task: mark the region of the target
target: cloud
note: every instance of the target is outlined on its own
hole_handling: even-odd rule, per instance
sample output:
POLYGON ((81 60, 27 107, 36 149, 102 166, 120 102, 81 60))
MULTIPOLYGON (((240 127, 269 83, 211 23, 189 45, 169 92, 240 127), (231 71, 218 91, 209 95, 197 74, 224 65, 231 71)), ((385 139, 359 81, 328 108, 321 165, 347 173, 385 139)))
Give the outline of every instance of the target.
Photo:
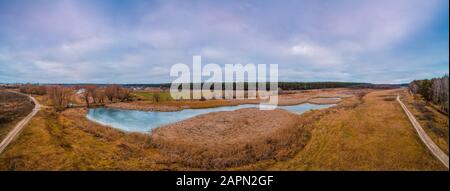
POLYGON ((287 1, 276 3, 269 1, 224 2, 208 1, 188 2, 178 1, 127 2, 119 6, 127 9, 116 9, 116 2, 66 1, 55 2, 43 0, 38 3, 34 1, 2 2, 0 8, 0 80, 9 82, 24 81, 86 82, 145 83, 169 81, 168 69, 175 63, 191 63, 193 55, 202 55, 204 63, 229 64, 241 63, 268 64, 279 64, 281 78, 290 81, 305 80, 309 81, 336 80, 342 81, 395 82, 419 77, 436 75, 448 71, 448 42, 448 27, 448 2, 435 0, 425 1, 420 0, 376 1, 359 0, 327 1, 287 1))
POLYGON ((342 61, 340 59, 335 53, 331 51, 326 48, 316 45, 308 43, 301 43, 291 47, 291 52, 293 55, 297 55, 302 57, 311 61, 312 64, 320 66, 332 66, 336 65, 341 64, 342 61))
POLYGON ((201 56, 213 59, 222 59, 227 56, 227 53, 225 51, 214 48, 206 47, 201 50, 199 55, 201 55, 201 56))
POLYGON ((149 44, 149 45, 160 48, 165 46, 172 45, 176 41, 173 36, 166 31, 160 31, 154 30, 152 31, 140 31, 136 32, 132 38, 136 38, 134 40, 149 44))
POLYGON ((96 36, 92 37, 86 38, 79 40, 62 44, 59 48, 59 53, 63 54, 64 56, 75 57, 79 57, 83 55, 83 54, 90 53, 100 50, 103 48, 110 46, 112 44, 113 40, 105 37, 101 37, 96 36))

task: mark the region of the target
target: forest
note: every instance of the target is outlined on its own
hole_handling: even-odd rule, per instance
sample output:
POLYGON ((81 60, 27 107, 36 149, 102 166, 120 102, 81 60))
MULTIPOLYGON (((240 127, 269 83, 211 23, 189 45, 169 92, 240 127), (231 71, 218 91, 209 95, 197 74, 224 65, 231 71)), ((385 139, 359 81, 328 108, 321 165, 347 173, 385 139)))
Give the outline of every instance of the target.
MULTIPOLYGON (((318 89, 333 88, 337 88, 357 86, 372 86, 373 84, 366 83, 346 82, 278 82, 278 88, 285 90, 301 90, 318 89)), ((171 83, 164 83, 162 84, 127 84, 123 86, 128 87, 156 87, 160 88, 167 89, 171 87, 171 83)), ((233 90, 236 90, 237 85, 239 84, 243 85, 245 91, 248 89, 248 82, 237 82, 231 83, 222 82, 222 88, 224 91, 226 86, 233 86, 233 90)), ((266 82, 266 90, 269 90, 270 86, 270 82, 266 82)), ((191 90, 195 87, 193 83, 190 84, 191 90)), ((203 87, 203 83, 197 87, 203 87)), ((214 87, 214 85, 211 85, 211 91, 214 87)))
POLYGON ((436 78, 419 80, 415 80, 410 83, 409 86, 409 90, 413 93, 421 95, 421 97, 427 101, 432 103, 436 105, 442 110, 448 113, 449 109, 449 76, 447 75, 442 76, 444 77, 436 78))

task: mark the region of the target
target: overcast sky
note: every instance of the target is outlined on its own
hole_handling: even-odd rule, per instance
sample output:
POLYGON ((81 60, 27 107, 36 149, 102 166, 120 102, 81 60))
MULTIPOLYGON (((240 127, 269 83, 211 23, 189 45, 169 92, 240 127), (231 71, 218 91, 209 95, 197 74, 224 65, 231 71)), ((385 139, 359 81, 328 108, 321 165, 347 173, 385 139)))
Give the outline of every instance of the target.
POLYGON ((203 63, 230 64, 279 64, 279 81, 347 81, 381 83, 404 83, 415 79, 435 77, 449 73, 449 0, 360 0, 260 1, 145 1, 79 0, 75 1, 53 0, 0 0, 0 83, 24 82, 93 83, 149 83, 170 82, 169 74, 170 66, 177 63, 192 64, 192 55, 202 55, 203 63))

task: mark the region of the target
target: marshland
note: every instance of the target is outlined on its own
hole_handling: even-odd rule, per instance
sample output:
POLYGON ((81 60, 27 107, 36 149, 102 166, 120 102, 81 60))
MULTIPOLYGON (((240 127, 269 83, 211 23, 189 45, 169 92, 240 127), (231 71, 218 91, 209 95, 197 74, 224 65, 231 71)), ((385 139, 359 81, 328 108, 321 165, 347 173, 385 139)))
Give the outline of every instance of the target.
MULTIPOLYGON (((16 89, 2 90, 3 94, 12 95, 14 91, 26 93, 36 98, 44 107, 29 123, 18 138, 0 155, 0 168, 4 170, 444 170, 445 168, 421 143, 394 97, 400 95, 441 148, 448 154, 448 126, 438 130, 437 127, 442 127, 449 123, 447 117, 433 107, 427 106, 426 101, 418 94, 411 94, 408 88, 397 86, 356 86, 333 88, 279 91, 279 109, 266 111, 259 110, 256 104, 261 100, 173 100, 165 88, 133 88, 120 85, 95 85, 73 86, 49 85, 24 85, 16 89), (102 118, 114 119, 122 124, 102 122, 102 118), (135 129, 122 128, 127 122, 134 123, 135 129), (172 114, 184 112, 191 115, 179 117, 172 114), (306 106, 296 112, 288 107, 306 106), (160 123, 156 122, 158 117, 162 119, 160 123), (29 145, 33 145, 33 149, 29 149, 29 145)), ((29 101, 25 96, 17 94, 24 106, 15 108, 21 114, 29 101)), ((14 124, 13 120, 4 124, 14 124)))

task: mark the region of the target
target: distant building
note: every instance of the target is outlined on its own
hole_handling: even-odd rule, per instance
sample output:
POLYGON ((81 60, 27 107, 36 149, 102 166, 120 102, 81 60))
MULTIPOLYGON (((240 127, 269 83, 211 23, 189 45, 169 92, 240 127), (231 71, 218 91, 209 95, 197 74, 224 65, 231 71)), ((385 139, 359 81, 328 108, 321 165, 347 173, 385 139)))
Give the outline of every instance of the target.
POLYGON ((77 96, 78 95, 79 95, 83 94, 86 90, 83 88, 76 91, 77 96))

